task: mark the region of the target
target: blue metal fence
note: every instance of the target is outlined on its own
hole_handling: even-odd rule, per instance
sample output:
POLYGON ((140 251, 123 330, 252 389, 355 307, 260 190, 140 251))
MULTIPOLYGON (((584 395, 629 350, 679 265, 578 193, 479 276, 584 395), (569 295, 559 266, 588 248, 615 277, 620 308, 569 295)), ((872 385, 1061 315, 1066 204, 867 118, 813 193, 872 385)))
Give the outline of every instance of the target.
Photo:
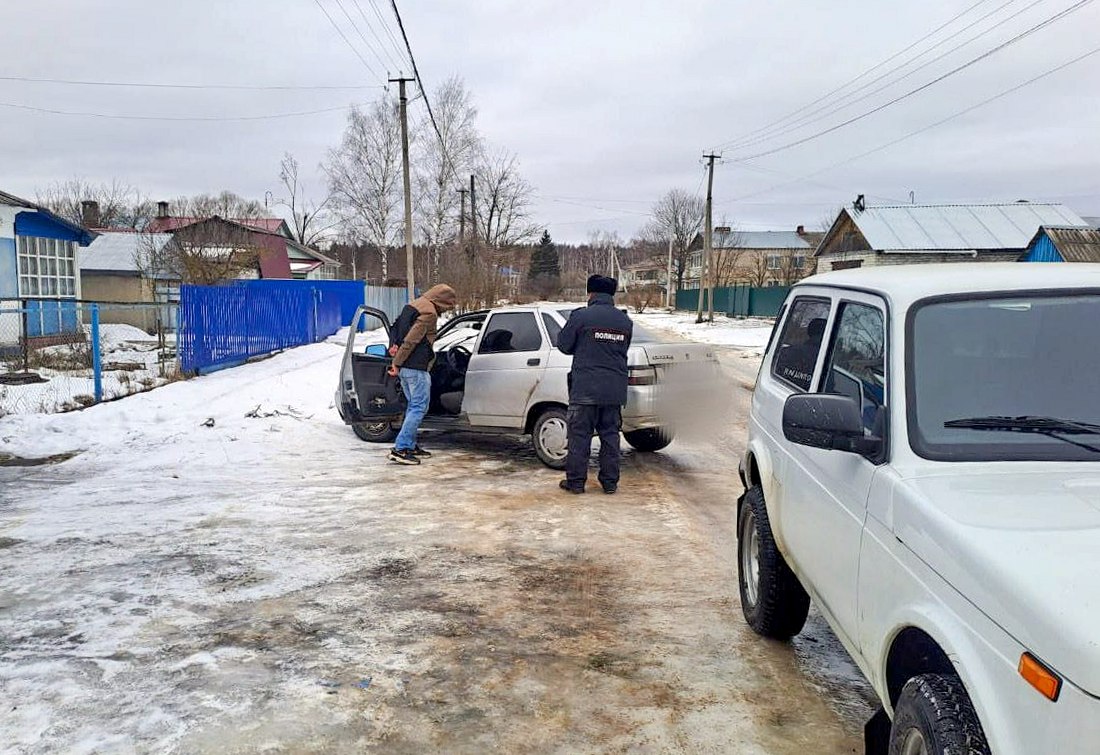
POLYGON ((217 286, 181 286, 179 348, 180 366, 184 373, 200 373, 237 365, 253 357, 292 347, 320 341, 336 332, 345 322, 343 318, 344 303, 347 292, 338 287, 323 285, 333 282, 256 280, 235 282, 217 286))

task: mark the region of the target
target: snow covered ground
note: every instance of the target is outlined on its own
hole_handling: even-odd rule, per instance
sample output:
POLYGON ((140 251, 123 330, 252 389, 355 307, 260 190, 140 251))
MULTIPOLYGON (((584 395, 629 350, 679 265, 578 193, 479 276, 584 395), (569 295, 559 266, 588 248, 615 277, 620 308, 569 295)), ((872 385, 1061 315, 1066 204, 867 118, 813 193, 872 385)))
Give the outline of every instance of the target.
MULTIPOLYGON (((384 447, 361 443, 340 421, 332 404, 344 339, 342 335, 260 361, 77 412, 0 417, 0 750, 21 753, 241 752, 728 751, 743 753, 852 752, 866 708, 866 689, 851 681, 852 666, 819 620, 795 651, 760 641, 744 627, 736 602, 730 506, 743 427, 737 424, 701 446, 678 441, 661 455, 627 455, 618 496, 565 496, 522 438, 474 436, 428 437, 436 456, 416 470, 387 463, 384 447), (4 467, 10 457, 55 457, 41 467, 4 467)), ((383 336, 370 332, 357 337, 360 347, 383 336)))
POLYGON ((671 313, 660 311, 631 315, 634 320, 648 328, 673 332, 694 341, 740 349, 762 354, 769 338, 774 321, 770 319, 758 318, 737 319, 716 313, 714 323, 707 322, 696 324, 694 313, 680 312, 671 313))
MULTIPOLYGON (((32 370, 45 378, 46 382, 17 385, 0 385, 0 415, 63 412, 89 405, 94 397, 94 379, 91 367, 77 365, 89 362, 90 326, 84 326, 88 340, 74 345, 63 344, 36 349, 35 359, 50 359, 59 364, 71 363, 71 368, 61 369, 39 368, 32 370)), ((161 351, 156 337, 130 325, 120 324, 102 324, 100 328, 100 352, 103 366, 102 383, 104 400, 109 400, 161 386, 175 378, 178 370, 174 358, 161 365, 161 351)), ((174 355, 174 345, 169 341, 170 358, 174 355)), ((8 366, 21 370, 21 364, 14 362, 8 366)))

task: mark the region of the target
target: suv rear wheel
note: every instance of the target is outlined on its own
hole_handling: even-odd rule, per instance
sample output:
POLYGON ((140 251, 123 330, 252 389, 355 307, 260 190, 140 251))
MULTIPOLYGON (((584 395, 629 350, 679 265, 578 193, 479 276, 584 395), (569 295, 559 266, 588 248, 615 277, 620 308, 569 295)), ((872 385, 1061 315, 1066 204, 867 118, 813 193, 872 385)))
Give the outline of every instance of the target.
POLYGON ((891 729, 889 754, 894 755, 937 755, 941 753, 964 753, 968 755, 989 755, 990 750, 981 726, 965 688, 957 677, 940 674, 925 674, 910 679, 903 688, 895 708, 895 714, 891 729))
POLYGON ((626 440, 633 448, 641 452, 653 452, 661 450, 668 446, 673 441, 673 433, 666 428, 647 428, 623 433, 626 440))
POLYGON ((743 613, 749 626, 760 635, 779 640, 788 640, 799 632, 805 624, 809 608, 809 597, 777 548, 770 527, 762 491, 759 486, 753 486, 746 493, 738 519, 738 563, 740 595, 743 613))

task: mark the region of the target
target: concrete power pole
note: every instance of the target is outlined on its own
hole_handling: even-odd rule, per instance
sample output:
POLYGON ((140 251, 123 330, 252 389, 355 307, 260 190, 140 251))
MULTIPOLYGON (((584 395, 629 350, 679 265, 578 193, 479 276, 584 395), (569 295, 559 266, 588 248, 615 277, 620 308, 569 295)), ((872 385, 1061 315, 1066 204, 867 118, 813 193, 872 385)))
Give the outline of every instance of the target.
POLYGON ((472 262, 476 253, 476 249, 479 241, 478 237, 476 211, 476 195, 475 174, 470 174, 470 215, 471 235, 472 244, 468 254, 472 262))
POLYGON ((407 110, 406 83, 415 79, 399 77, 388 79, 391 83, 396 81, 399 85, 399 94, 403 161, 404 206, 405 224, 405 236, 408 297, 410 301, 415 297, 415 290, 414 269, 415 263, 413 243, 411 199, 411 188, 407 110))
POLYGON ((670 234, 668 249, 668 264, 666 276, 666 308, 672 309, 672 290, 673 268, 673 251, 674 239, 670 234))
POLYGON ((708 179, 704 226, 704 256, 703 269, 700 284, 700 291, 697 312, 697 324, 702 322, 704 288, 706 292, 708 304, 708 321, 713 322, 714 305, 713 298, 714 293, 712 235, 712 202, 713 174, 714 162, 721 157, 712 153, 703 156, 708 160, 708 179))
POLYGON ((462 249, 465 238, 466 208, 466 194, 468 190, 464 187, 460 187, 457 191, 461 196, 460 222, 459 243, 459 248, 462 249))

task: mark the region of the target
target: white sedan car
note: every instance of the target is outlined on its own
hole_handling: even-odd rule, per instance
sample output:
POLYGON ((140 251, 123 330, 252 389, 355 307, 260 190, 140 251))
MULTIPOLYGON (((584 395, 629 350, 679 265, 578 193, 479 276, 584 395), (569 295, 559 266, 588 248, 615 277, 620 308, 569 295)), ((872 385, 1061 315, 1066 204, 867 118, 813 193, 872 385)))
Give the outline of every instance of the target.
MULTIPOLYGON (((435 344, 436 362, 432 369, 432 398, 424 429, 475 431, 531 435, 535 453, 547 465, 558 470, 564 467, 567 444, 566 412, 568 403, 567 375, 573 359, 556 348, 558 336, 575 304, 540 304, 479 311, 453 317, 441 327, 435 344)), ((693 343, 659 341, 637 326, 628 356, 628 400, 622 414, 625 440, 638 451, 652 452, 666 447, 675 436, 673 406, 686 396, 714 396, 726 393, 717 358, 711 347, 693 343)), ((391 361, 381 344, 356 352, 356 335, 361 317, 376 317, 389 334, 390 322, 382 311, 361 306, 352 322, 335 399, 341 417, 363 441, 392 442, 400 425, 406 402, 397 380, 385 374, 391 361)))

